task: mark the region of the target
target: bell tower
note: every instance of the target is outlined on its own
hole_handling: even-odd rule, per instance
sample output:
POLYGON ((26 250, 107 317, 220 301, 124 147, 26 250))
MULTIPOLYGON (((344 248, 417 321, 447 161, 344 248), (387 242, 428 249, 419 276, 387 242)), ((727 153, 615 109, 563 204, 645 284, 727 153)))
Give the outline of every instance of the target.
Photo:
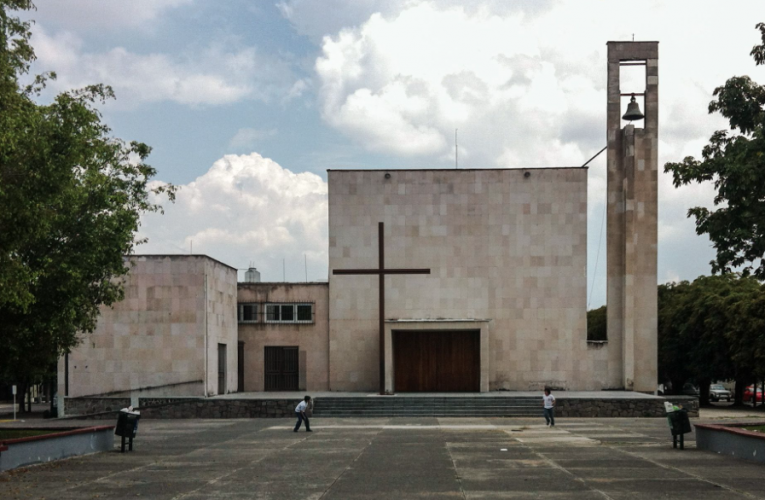
POLYGON ((656 392, 658 372, 657 345, 657 250, 658 180, 658 42, 608 42, 607 119, 607 324, 609 348, 609 384, 640 392, 656 392), (645 89, 620 89, 620 70, 626 66, 645 66, 645 89), (645 117, 641 119, 637 101, 632 100, 623 119, 622 108, 623 98, 643 96, 645 117), (622 119, 638 121, 636 125, 630 123, 622 128, 622 119))

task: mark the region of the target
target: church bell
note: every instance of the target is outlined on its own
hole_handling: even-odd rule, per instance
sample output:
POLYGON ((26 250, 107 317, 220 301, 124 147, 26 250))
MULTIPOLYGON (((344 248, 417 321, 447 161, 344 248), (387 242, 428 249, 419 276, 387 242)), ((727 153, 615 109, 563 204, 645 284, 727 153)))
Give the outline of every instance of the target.
POLYGON ((634 94, 633 93, 631 98, 626 111, 622 118, 629 121, 640 120, 644 118, 643 114, 640 110, 634 94))

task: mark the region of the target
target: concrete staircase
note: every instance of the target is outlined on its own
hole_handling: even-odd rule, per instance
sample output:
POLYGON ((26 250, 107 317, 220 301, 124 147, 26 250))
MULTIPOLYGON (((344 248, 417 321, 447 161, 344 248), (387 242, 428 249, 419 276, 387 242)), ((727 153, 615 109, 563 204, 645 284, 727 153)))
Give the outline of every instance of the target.
POLYGON ((382 396, 378 397, 317 397, 314 402, 314 416, 319 417, 536 417, 542 414, 541 397, 489 397, 459 396, 447 397, 382 396))

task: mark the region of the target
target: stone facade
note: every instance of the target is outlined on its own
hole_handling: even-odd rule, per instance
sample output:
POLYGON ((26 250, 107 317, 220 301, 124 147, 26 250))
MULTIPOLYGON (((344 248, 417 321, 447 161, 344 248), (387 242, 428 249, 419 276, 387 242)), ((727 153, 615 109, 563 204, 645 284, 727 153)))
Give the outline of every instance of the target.
POLYGON ((131 398, 119 397, 98 397, 94 398, 85 397, 81 398, 65 398, 65 408, 66 416, 88 415, 106 412, 116 412, 131 405, 131 398))
POLYGON ((385 265, 389 268, 430 268, 431 275, 386 276, 386 319, 489 319, 489 345, 488 390, 530 390, 549 385, 574 390, 607 387, 590 358, 586 342, 586 252, 587 170, 583 168, 532 169, 329 171, 330 389, 340 391, 371 391, 379 386, 377 276, 332 276, 333 269, 377 268, 377 222, 385 222, 385 265))
POLYGON ((239 341, 244 343, 244 385, 243 392, 264 391, 264 351, 266 346, 294 346, 299 348, 300 390, 315 391, 329 391, 328 379, 329 375, 328 347, 329 343, 329 298, 328 283, 238 283, 238 304, 254 304, 258 312, 257 320, 253 322, 239 322, 239 341), (263 319, 263 306, 269 303, 298 303, 311 304, 313 308, 313 321, 309 323, 269 323, 263 319))
POLYGON ((235 392, 237 388, 236 270, 206 256, 175 255, 171 256, 136 256, 128 258, 130 271, 125 277, 125 299, 109 307, 102 307, 96 330, 91 334, 81 335, 81 344, 68 355, 69 390, 66 394, 65 358, 59 360, 58 395, 79 396, 122 394, 140 390, 160 390, 168 386, 182 386, 184 392, 194 392, 198 395, 215 395, 218 391, 218 343, 226 346, 226 392, 235 392))
MULTIPOLYGON (((658 369, 657 350, 657 249, 658 187, 658 42, 608 42, 607 177, 607 299, 608 347, 600 356, 607 354, 608 380, 609 385, 637 391, 652 392, 656 390, 658 369), (645 123, 642 129, 629 124, 622 129, 622 90, 620 86, 620 69, 623 63, 641 62, 645 62, 645 123)), ((631 92, 643 89, 624 89, 631 92)))
POLYGON ((227 399, 217 400, 193 399, 183 400, 179 398, 172 399, 141 399, 142 408, 141 412, 142 418, 153 418, 157 419, 168 418, 283 418, 295 416, 295 408, 301 399, 227 399))
MULTIPOLYGON (((574 417, 607 418, 663 417, 667 414, 663 404, 665 400, 649 399, 604 399, 594 398, 590 399, 578 398, 568 399, 561 397, 556 400, 556 408, 555 413, 556 417, 574 417)), ((685 398, 675 401, 671 396, 666 399, 676 404, 680 402, 684 408, 688 410, 689 417, 699 417, 698 399, 692 398, 685 398)))
MULTIPOLYGON (((248 399, 217 399, 172 397, 168 398, 139 398, 141 418, 162 419, 189 418, 292 418, 300 398, 248 399)), ((668 400, 685 408, 690 417, 697 418, 699 414, 698 398, 682 396, 670 396, 666 398, 632 399, 567 398, 561 395, 556 402, 556 416, 567 418, 577 417, 598 418, 656 418, 665 416, 664 402, 668 400)), ((477 407, 472 410, 459 402, 460 398, 441 398, 443 407, 432 409, 431 416, 453 416, 456 408, 462 410, 460 415, 490 418, 484 407, 477 407)), ((116 406, 117 401, 106 401, 107 398, 90 398, 94 413, 79 413, 71 418, 82 418, 108 420, 116 418, 117 410, 105 410, 106 407, 116 406)), ((413 402, 411 398, 386 398, 379 403, 392 410, 407 408, 406 403, 413 402)), ((507 416, 515 416, 511 410, 517 403, 518 399, 509 396, 490 398, 494 403, 507 406, 507 416)), ((350 412, 345 417, 373 417, 380 414, 380 407, 376 411, 350 412)), ((321 418, 319 408, 322 404, 322 398, 314 398, 317 418, 321 418)), ((358 398, 364 403, 369 403, 369 397, 358 398)), ((541 418, 541 410, 535 410, 534 415, 541 418)), ((349 402, 355 398, 342 398, 349 402)))

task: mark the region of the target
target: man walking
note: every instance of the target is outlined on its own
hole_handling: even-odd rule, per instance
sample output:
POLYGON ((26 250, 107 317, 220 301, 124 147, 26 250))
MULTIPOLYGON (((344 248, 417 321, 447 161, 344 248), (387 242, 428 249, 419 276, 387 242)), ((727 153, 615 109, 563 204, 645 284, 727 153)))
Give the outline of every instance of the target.
POLYGON ((554 426, 555 424, 554 416, 555 398, 551 393, 549 387, 544 389, 543 401, 544 415, 546 422, 546 426, 554 426))
POLYGON ((305 421, 306 432, 311 432, 309 420, 306 411, 308 407, 309 402, 311 401, 311 397, 306 395, 303 401, 300 402, 295 409, 297 420, 296 424, 294 428, 294 432, 298 432, 302 422, 305 421))

